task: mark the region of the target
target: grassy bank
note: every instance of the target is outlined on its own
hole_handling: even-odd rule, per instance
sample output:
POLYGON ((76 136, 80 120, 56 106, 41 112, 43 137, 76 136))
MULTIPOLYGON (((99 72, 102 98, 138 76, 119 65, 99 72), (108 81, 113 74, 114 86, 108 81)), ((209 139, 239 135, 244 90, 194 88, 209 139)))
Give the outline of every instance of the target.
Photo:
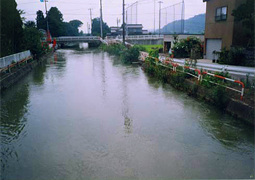
POLYGON ((162 46, 164 45, 159 44, 161 45, 139 45, 140 47, 145 49, 146 52, 150 53, 150 52, 155 50, 158 49, 158 50, 164 47, 162 46))
POLYGON ((108 45, 102 44, 101 46, 100 44, 100 49, 101 49, 109 53, 110 54, 114 55, 119 56, 122 61, 123 62, 127 64, 132 64, 130 63, 138 62, 140 54, 140 51, 145 51, 145 49, 143 47, 139 46, 136 45, 131 47, 127 47, 121 44, 112 44, 108 45))

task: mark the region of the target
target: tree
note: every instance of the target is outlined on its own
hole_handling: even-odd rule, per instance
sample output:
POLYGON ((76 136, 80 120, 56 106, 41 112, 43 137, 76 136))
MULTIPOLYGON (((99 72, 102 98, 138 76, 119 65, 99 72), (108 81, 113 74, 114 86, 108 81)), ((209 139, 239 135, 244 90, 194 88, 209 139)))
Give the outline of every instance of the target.
POLYGON ((0 57, 6 56, 15 53, 22 51, 23 30, 22 27, 23 24, 20 15, 19 11, 17 9, 17 3, 13 0, 1 0, 1 46, 0 57))
POLYGON ((248 31, 247 35, 252 43, 254 42, 254 17, 254 0, 247 0, 245 4, 241 4, 237 9, 233 10, 232 14, 235 18, 235 21, 238 22, 242 22, 243 27, 248 30, 248 31))
POLYGON ((77 29, 69 23, 65 22, 64 23, 64 28, 65 32, 64 35, 67 36, 77 36, 78 35, 77 30, 79 29, 77 29))
POLYGON ((52 7, 49 11, 47 16, 49 25, 50 32, 52 36, 53 37, 57 37, 65 35, 64 25, 63 20, 63 16, 61 12, 59 11, 57 7, 52 7))
POLYGON ((77 29, 83 25, 83 23, 81 21, 77 20, 73 20, 69 22, 71 25, 77 29))
POLYGON ((26 14, 24 10, 18 10, 19 13, 22 21, 24 23, 26 20, 26 18, 22 15, 26 14))
POLYGON ((77 20, 74 20, 70 21, 68 24, 67 22, 65 27, 66 31, 66 35, 71 36, 78 36, 79 34, 79 29, 77 29, 81 26, 82 26, 83 23, 81 21, 77 20))
MULTIPOLYGON (((100 36, 101 32, 100 25, 100 18, 94 18, 92 21, 92 35, 95 36, 100 36)), ((103 36, 105 37, 107 33, 110 33, 110 29, 108 25, 107 24, 103 22, 102 25, 103 23, 103 36)))
POLYGON ((36 24, 38 29, 42 29, 46 30, 46 20, 42 11, 38 10, 40 11, 37 11, 36 24))
POLYGON ((25 24, 25 27, 30 28, 36 28, 36 25, 34 21, 29 21, 25 22, 24 26, 25 24))
POLYGON ((43 36, 43 34, 34 27, 26 27, 24 30, 24 41, 23 43, 26 49, 31 51, 32 54, 38 56, 36 57, 40 57, 41 56, 43 51, 42 52, 41 39, 43 36))

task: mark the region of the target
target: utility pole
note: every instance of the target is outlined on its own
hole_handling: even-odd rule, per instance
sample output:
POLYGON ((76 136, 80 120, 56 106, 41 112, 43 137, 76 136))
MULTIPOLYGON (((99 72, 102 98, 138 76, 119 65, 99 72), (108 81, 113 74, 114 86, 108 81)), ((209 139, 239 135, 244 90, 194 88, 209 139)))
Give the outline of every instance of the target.
POLYGON ((91 25, 91 32, 90 32, 92 35, 92 9, 91 8, 89 9, 90 13, 91 25))
POLYGON ((158 2, 159 4, 159 37, 161 33, 161 4, 164 2, 160 1, 158 2))
POLYGON ((174 34, 176 34, 175 31, 175 6, 174 4, 173 9, 174 15, 173 13, 174 21, 173 20, 174 27, 174 34))
POLYGON ((138 22, 138 0, 136 3, 136 25, 138 22))
POLYGON ((125 22, 125 0, 123 0, 123 26, 122 24, 123 28, 123 44, 125 47, 125 25, 126 27, 125 22))
POLYGON ((89 23, 87 21, 87 34, 91 33, 90 32, 89 23))
POLYGON ((154 34, 156 34, 156 0, 154 0, 154 34))
POLYGON ((47 0, 44 0, 45 2, 46 18, 47 28, 47 40, 51 39, 50 38, 49 26, 48 21, 48 17, 47 4, 47 0))
POLYGON ((121 19, 117 18, 117 28, 119 24, 121 19))
POLYGON ((185 23, 184 19, 185 7, 185 5, 184 0, 182 2, 182 13, 181 17, 182 15, 181 20, 182 18, 181 23, 181 30, 184 35, 184 21, 185 23))
POLYGON ((128 13, 126 9, 126 23, 128 23, 128 13))
POLYGON ((102 17, 103 19, 102 15, 103 17, 102 12, 102 0, 100 0, 100 24, 101 34, 101 38, 103 38, 103 26, 102 28, 103 24, 103 20, 102 17))

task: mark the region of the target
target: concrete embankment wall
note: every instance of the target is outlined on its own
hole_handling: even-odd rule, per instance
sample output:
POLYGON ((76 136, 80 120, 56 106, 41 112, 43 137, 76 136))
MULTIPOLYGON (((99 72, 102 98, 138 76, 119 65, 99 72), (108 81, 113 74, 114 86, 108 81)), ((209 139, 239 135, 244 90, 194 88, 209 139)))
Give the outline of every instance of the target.
MULTIPOLYGON (((231 98, 230 99, 225 110, 228 113, 234 117, 239 119, 245 122, 250 124, 255 125, 254 119, 255 117, 255 111, 254 106, 247 104, 240 100, 236 100, 231 98)), ((187 79, 186 78, 185 83, 188 87, 189 90, 191 91, 194 86, 198 86, 196 87, 198 88, 195 94, 192 95, 198 98, 206 100, 205 101, 213 103, 213 102, 209 96, 208 89, 203 86, 199 85, 194 82, 187 79)))
MULTIPOLYGON (((255 119, 255 113, 254 104, 252 105, 247 104, 240 100, 232 99, 234 98, 229 98, 229 100, 224 110, 226 112, 234 117, 239 119, 244 122, 252 125, 255 126, 254 117, 255 119)), ((211 103, 214 104, 214 103, 210 96, 210 89, 207 88, 199 84, 188 79, 185 79, 184 83, 186 88, 176 87, 177 88, 188 93, 190 95, 195 97, 199 99, 203 99, 203 100, 211 103)), ((142 65, 142 66, 145 71, 146 67, 143 62, 142 65)), ((171 85, 175 86, 174 84, 171 85)))
POLYGON ((37 60, 33 60, 33 61, 27 64, 16 71, 8 74, 3 77, 0 78, 0 92, 2 92, 18 81, 27 74, 32 71, 32 69, 36 67, 36 66, 44 61, 52 55, 52 53, 49 53, 47 54, 41 58, 37 60))

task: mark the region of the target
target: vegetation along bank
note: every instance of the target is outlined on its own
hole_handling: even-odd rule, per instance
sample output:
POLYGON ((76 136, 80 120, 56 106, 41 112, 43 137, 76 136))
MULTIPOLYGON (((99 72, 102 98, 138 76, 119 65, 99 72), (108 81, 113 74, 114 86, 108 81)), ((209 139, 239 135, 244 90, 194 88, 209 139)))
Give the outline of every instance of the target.
MULTIPOLYGON (((239 93, 231 89, 242 90, 239 84, 227 81, 216 77, 210 76, 204 74, 202 81, 198 80, 199 73, 203 74, 203 70, 197 72, 191 69, 193 68, 174 67, 171 61, 166 61, 162 62, 158 60, 159 56, 158 49, 156 48, 150 51, 149 55, 143 63, 142 68, 148 75, 156 78, 164 83, 168 83, 177 89, 187 92, 191 96, 209 102, 213 104, 219 108, 244 121, 250 124, 254 124, 254 81, 253 84, 248 81, 239 82, 245 85, 244 96, 242 100, 240 98, 240 93, 239 93)), ((121 60, 125 63, 131 63, 138 62, 140 51, 146 51, 146 48, 140 46, 126 47, 120 44, 115 44, 105 45, 101 45, 101 49, 110 53, 111 54, 119 56, 121 60)), ((228 73, 216 73, 216 76, 231 78, 228 73)), ((200 44, 196 43, 197 47, 196 54, 200 55, 200 44)), ((192 62, 185 65, 187 67, 192 66, 192 62)), ((192 48, 190 48, 190 54, 192 48)), ((178 49, 175 53, 178 53, 178 49)))
POLYGON ((213 104, 219 108, 244 121, 250 124, 254 124, 254 84, 252 85, 249 81, 245 82, 239 82, 245 86, 244 92, 244 96, 242 98, 240 93, 242 88, 238 83, 235 83, 224 80, 224 78, 232 78, 226 73, 215 73, 215 76, 210 76, 201 70, 196 71, 192 68, 190 68, 192 64, 187 64, 183 67, 181 66, 177 66, 169 61, 159 62, 157 53, 153 53, 151 52, 149 57, 145 61, 142 66, 143 70, 150 76, 152 76, 158 79, 164 83, 168 83, 179 90, 187 92, 189 95, 199 99, 204 100, 213 104), (234 90, 241 90, 238 92, 234 90))

